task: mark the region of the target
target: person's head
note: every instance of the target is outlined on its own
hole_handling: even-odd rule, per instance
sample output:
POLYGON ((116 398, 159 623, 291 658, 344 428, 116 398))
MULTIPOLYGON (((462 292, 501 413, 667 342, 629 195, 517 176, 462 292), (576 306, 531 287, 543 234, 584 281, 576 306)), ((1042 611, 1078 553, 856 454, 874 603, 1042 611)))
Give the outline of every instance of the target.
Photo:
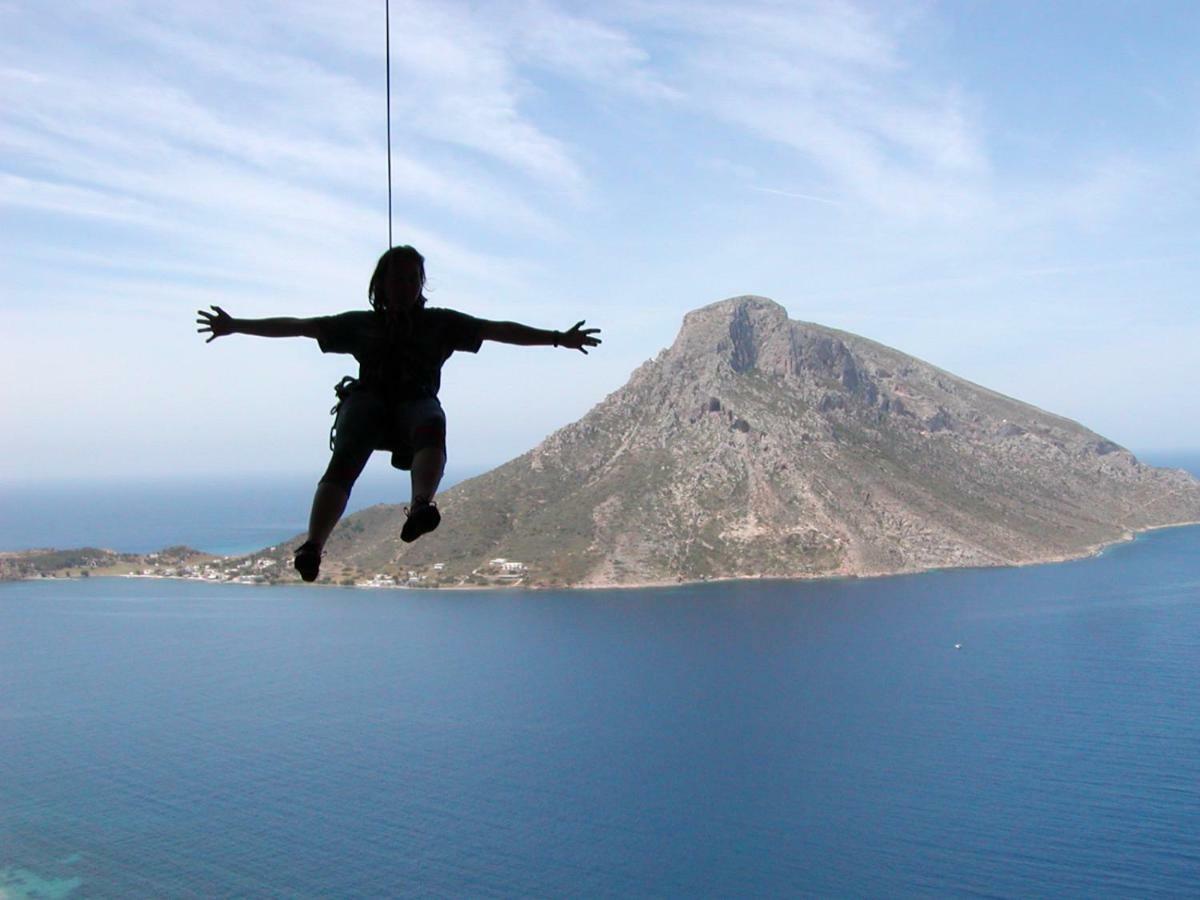
POLYGON ((425 305, 423 290, 425 282, 424 257, 410 245, 392 247, 381 256, 370 281, 368 295, 371 306, 382 312, 407 312, 425 305))

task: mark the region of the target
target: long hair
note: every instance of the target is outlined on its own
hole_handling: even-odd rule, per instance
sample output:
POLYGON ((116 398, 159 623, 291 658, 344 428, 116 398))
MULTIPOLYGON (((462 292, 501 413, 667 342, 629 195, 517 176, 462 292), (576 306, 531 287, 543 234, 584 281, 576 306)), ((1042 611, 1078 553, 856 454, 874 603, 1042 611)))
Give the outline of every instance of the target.
POLYGON ((427 302, 423 290, 426 280, 424 262, 424 257, 412 246, 404 245, 394 247, 383 253, 379 260, 369 283, 368 296, 371 307, 387 318, 389 334, 394 338, 411 332, 412 322, 408 308, 388 305, 388 298, 382 296, 391 275, 399 269, 415 271, 421 288, 415 308, 423 308, 427 302))
POLYGON ((372 307, 380 311, 381 299, 380 294, 384 282, 394 270, 401 267, 416 270, 422 290, 417 305, 423 307, 426 301, 423 291, 426 279, 425 273, 424 258, 416 249, 408 245, 392 247, 380 257, 369 284, 368 297, 372 307))

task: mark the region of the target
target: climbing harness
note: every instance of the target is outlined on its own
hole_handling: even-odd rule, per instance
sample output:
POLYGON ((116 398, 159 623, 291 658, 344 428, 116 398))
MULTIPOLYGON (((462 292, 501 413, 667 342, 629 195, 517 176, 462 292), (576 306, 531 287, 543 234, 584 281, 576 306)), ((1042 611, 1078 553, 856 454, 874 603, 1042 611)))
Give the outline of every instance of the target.
POLYGON ((344 376, 333 388, 338 399, 329 412, 335 417, 331 425, 329 441, 330 451, 334 449, 336 438, 338 415, 345 399, 360 387, 359 379, 349 376, 344 376))

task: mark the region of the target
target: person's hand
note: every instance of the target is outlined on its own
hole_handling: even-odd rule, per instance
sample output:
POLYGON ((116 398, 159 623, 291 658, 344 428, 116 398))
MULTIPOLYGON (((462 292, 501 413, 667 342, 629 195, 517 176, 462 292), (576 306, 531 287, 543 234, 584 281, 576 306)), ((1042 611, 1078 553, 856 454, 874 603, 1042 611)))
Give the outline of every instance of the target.
POLYGON ((197 313, 200 317, 196 321, 200 327, 196 329, 200 333, 212 332, 205 342, 210 343, 218 337, 234 333, 233 323, 234 319, 218 306, 214 305, 210 308, 215 312, 210 312, 198 309, 197 313))
POLYGON ((586 347, 592 347, 597 346, 601 343, 600 339, 592 336, 599 333, 601 329, 595 328, 582 329, 581 326, 585 324, 585 320, 581 320, 565 332, 560 332, 557 345, 577 350, 587 355, 586 347))

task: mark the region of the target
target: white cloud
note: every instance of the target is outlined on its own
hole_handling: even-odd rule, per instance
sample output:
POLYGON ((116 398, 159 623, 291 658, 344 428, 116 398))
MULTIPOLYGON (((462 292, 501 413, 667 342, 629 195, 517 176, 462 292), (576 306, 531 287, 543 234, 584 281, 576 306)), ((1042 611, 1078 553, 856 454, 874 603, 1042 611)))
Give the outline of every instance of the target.
MULTIPOLYGON (((381 46, 366 55, 380 66, 375 83, 358 81, 353 62, 342 73, 304 58, 230 38, 232 20, 254 32, 268 30, 270 7, 240 8, 236 18, 212 14, 197 33, 181 30, 198 19, 161 21, 163 6, 124 8, 105 16, 80 14, 97 25, 96 42, 133 42, 138 49, 125 56, 99 54, 94 46, 49 68, 25 47, 15 46, 25 65, 4 72, 6 103, 0 136, 10 148, 27 144, 33 164, 46 165, 49 150, 59 156, 61 177, 72 178, 80 158, 100 155, 126 167, 179 153, 219 154, 225 164, 320 184, 327 190, 385 191, 384 114, 381 46)), ((548 234, 549 218, 479 165, 485 161, 500 162, 542 178, 567 194, 581 190, 582 178, 561 147, 518 114, 511 91, 504 89, 503 59, 480 62, 487 54, 459 47, 458 58, 476 60, 464 75, 447 55, 427 54, 424 67, 419 54, 407 53, 397 63, 393 159, 395 192, 464 215, 548 234), (478 161, 439 154, 419 142, 434 138, 479 150, 478 161), (406 76, 414 63, 424 69, 419 85, 406 76)), ((447 36, 440 37, 436 46, 449 47, 447 36)))
POLYGON ((515 8, 498 7, 492 10, 494 27, 506 31, 517 59, 534 66, 600 86, 605 90, 625 92, 647 100, 676 99, 680 93, 667 84, 653 71, 650 54, 628 33, 597 20, 575 15, 544 0, 528 0, 515 8))
POLYGON ((976 211, 987 200, 981 180, 989 168, 981 136, 958 89, 936 88, 905 62, 895 40, 878 20, 848 4, 789 4, 759 3, 746 5, 733 14, 718 7, 672 7, 659 24, 685 36, 674 79, 695 109, 795 149, 824 175, 827 190, 898 218, 959 217, 976 211))
MULTIPOLYGON (((130 309, 144 299, 187 303, 187 279, 215 277, 227 292, 236 284, 270 298, 288 291, 302 305, 329 304, 358 286, 387 234, 381 45, 347 42, 342 56, 332 59, 305 56, 324 35, 303 15, 328 8, 260 5, 215 11, 206 6, 121 4, 56 6, 56 16, 38 16, 31 10, 9 11, 22 23, 0 39, 11 64, 0 70, 0 148, 0 204, 9 216, 53 215, 62 247, 47 249, 44 226, 17 227, 3 254, 8 302, 38 303, 41 296, 64 297, 68 304, 107 296, 130 309), (367 82, 358 71, 368 63, 380 77, 367 82), (51 66, 45 47, 59 47, 51 66), (104 252, 75 252, 92 244, 104 252), (64 250, 73 268, 63 272, 64 250)), ((539 199, 494 169, 497 162, 525 170, 551 169, 547 182, 570 194, 582 180, 553 150, 528 158, 484 146, 475 158, 440 151, 410 120, 398 118, 393 156, 397 239, 418 244, 435 262, 432 273, 504 284, 521 283, 529 264, 473 246, 450 228, 465 221, 494 232, 557 240, 558 227, 539 199)), ((516 120, 508 142, 538 146, 536 128, 516 120)), ((431 88, 450 100, 464 87, 452 78, 431 88)), ((349 17, 360 29, 370 26, 370 16, 349 17)), ((415 88, 399 78, 399 95, 415 88)))
POLYGON ((0 172, 0 206, 24 207, 74 216, 105 218, 130 223, 150 223, 154 218, 151 209, 139 201, 121 197, 115 197, 109 192, 12 175, 0 172))

